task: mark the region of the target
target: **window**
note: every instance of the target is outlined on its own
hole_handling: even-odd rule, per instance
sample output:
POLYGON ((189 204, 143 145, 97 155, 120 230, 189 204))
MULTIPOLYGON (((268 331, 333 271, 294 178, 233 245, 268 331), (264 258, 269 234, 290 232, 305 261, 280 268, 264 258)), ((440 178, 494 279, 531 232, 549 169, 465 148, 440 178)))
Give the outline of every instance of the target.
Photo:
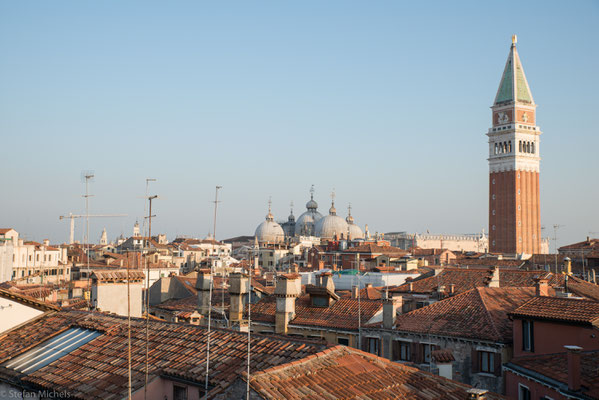
POLYGON ((495 373, 495 358, 496 354, 490 352, 480 351, 479 354, 479 358, 480 372, 491 373, 495 373))
POLYGON ((349 346, 349 338, 338 338, 337 340, 339 345, 349 346))
POLYGON ((522 350, 525 351, 534 352, 534 331, 533 322, 528 320, 522 320, 522 350))
POLYGON ((188 399, 187 394, 187 387, 175 385, 173 385, 173 400, 186 400, 188 399))
POLYGON ((393 350, 392 355, 393 361, 411 361, 411 344, 410 342, 395 340, 397 341, 393 341, 393 350))
POLYGON ((519 400, 531 400, 531 393, 528 387, 519 384, 518 397, 519 400))
POLYGON ((377 338, 367 338, 367 352, 378 355, 379 349, 379 339, 377 338))

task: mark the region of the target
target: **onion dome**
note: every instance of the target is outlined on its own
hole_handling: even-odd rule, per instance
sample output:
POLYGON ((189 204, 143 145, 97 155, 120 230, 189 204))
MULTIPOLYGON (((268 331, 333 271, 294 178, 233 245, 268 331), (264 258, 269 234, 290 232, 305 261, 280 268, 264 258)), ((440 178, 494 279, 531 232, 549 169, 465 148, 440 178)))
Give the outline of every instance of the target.
POLYGON ((264 222, 263 222, 256 228, 255 235, 259 242, 266 243, 272 243, 276 244, 281 243, 284 241, 285 234, 282 228, 278 223, 274 221, 274 217, 271 212, 270 201, 269 202, 269 209, 264 222))
POLYGON ((336 236, 339 238, 343 237, 346 238, 348 230, 348 223, 341 217, 336 215, 336 210, 334 206, 334 201, 333 199, 331 207, 329 210, 329 214, 318 221, 315 226, 315 232, 316 236, 326 239, 332 239, 336 236))

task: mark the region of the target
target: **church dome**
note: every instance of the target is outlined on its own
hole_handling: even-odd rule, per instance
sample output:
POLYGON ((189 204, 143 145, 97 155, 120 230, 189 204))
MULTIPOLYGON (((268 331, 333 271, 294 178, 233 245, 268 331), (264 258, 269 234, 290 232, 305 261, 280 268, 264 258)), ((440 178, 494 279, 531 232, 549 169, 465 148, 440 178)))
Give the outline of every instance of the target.
POLYGON ((353 224, 348 224, 349 235, 349 239, 353 240, 356 239, 364 239, 364 234, 360 227, 358 225, 351 223, 353 224))
POLYGON ((347 239, 364 239, 364 234, 360 227, 354 223, 354 219, 352 215, 351 214, 351 204, 349 204, 348 209, 348 216, 346 217, 346 221, 348 225, 349 238, 347 239))
POLYGON ((313 185, 310 191, 311 195, 311 199, 306 203, 306 207, 307 211, 300 215, 296 221, 295 226, 295 236, 315 236, 315 226, 316 222, 322 219, 322 215, 317 211, 318 206, 317 202, 313 199, 314 189, 313 185))
POLYGON ((336 215, 336 210, 333 202, 328 215, 322 218, 316 222, 315 227, 315 232, 316 236, 326 239, 332 239, 336 236, 341 239, 342 234, 345 239, 347 237, 348 227, 348 223, 341 217, 336 215))
POLYGON ((264 222, 263 222, 256 228, 255 235, 259 242, 268 243, 278 244, 283 242, 285 235, 282 227, 276 222, 275 222, 269 206, 269 211, 264 222))

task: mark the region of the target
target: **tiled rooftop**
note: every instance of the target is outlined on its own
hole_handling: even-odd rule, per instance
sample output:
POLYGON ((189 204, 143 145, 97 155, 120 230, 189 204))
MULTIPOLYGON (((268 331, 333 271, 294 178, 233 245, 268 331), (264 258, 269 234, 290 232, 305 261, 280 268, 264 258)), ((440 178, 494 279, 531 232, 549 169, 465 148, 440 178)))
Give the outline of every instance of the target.
POLYGON ((507 315, 535 295, 535 288, 476 288, 430 305, 399 316, 396 320, 395 329, 400 331, 485 340, 508 343, 512 341, 512 324, 507 315))
POLYGON ((599 325, 599 302, 568 298, 544 297, 535 297, 513 311, 510 315, 525 318, 549 320, 589 325, 599 325))
MULTIPOLYGON (((414 400, 451 399, 467 399, 469 386, 450 380, 355 349, 343 346, 337 346, 295 362, 275 367, 250 375, 250 387, 265 399, 410 399, 414 400)), ((486 399, 498 399, 502 397, 489 392, 486 399)))
MULTIPOLYGON (((507 366, 509 368, 519 369, 525 372, 532 372, 542 375, 560 383, 567 388, 568 380, 568 371, 567 352, 554 354, 522 357, 513 359, 507 366)), ((581 352, 581 354, 581 383, 582 389, 580 394, 588 396, 588 398, 599 398, 599 367, 599 351, 581 352)))
MULTIPOLYGON (((359 305, 357 299, 345 298, 341 298, 328 307, 319 307, 310 305, 310 295, 304 295, 296 299, 296 317, 289 322, 290 325, 315 326, 332 328, 357 330, 359 326, 358 315, 359 305)), ((253 320, 257 321, 275 323, 276 299, 273 295, 265 298, 253 305, 251 311, 253 320)), ((382 305, 381 301, 367 300, 362 299, 360 303, 361 315, 361 320, 362 324, 366 324, 378 312, 382 310, 382 305)))
MULTIPOLYGON (((88 399, 121 399, 127 396, 127 318, 83 311, 63 311, 49 314, 0 337, 0 364, 16 357, 31 348, 68 329, 77 327, 102 332, 100 336, 44 367, 28 375, 16 376, 14 372, 0 366, 0 377, 59 391, 66 390, 71 396, 88 399)), ((205 364, 207 331, 203 327, 162 322, 149 321, 149 380, 166 372, 196 382, 203 387, 205 364)), ((211 333, 211 364, 210 383, 213 393, 221 391, 236 379, 246 368, 247 334, 215 329, 211 333)), ((305 340, 269 337, 255 333, 252 337, 251 368, 254 372, 301 359, 325 349, 325 345, 305 340)), ((143 387, 145 363, 145 319, 132 319, 132 378, 134 391, 143 387)))
MULTIPOLYGON (((412 293, 429 294, 435 292, 439 286, 445 286, 446 290, 453 284, 455 293, 460 293, 478 287, 484 287, 488 281, 492 274, 492 270, 485 268, 470 269, 452 268, 445 268, 435 276, 431 276, 420 279, 415 279, 412 281, 412 292, 409 291, 409 282, 389 291, 396 293, 412 293)), ((561 274, 557 275, 543 271, 533 271, 506 269, 499 269, 499 283, 500 287, 531 287, 535 286, 535 280, 539 277, 548 277, 550 287, 563 287, 564 283, 564 275, 561 274)), ((575 277, 570 277, 568 284, 569 289, 576 294, 591 299, 599 301, 599 286, 582 280, 575 277)))

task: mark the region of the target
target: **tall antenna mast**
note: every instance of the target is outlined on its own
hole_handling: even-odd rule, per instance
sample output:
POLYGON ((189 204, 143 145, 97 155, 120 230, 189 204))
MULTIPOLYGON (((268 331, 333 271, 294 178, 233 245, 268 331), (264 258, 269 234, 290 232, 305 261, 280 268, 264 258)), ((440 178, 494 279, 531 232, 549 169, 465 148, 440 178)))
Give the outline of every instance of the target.
POLYGON ((89 242, 89 197, 93 197, 89 193, 89 182, 95 177, 93 171, 82 171, 82 176, 85 180, 85 194, 83 197, 85 198, 86 216, 86 237, 84 243, 87 249, 86 253, 87 265, 87 303, 88 311, 90 308, 90 302, 91 298, 90 287, 90 274, 89 249, 90 251, 89 242))
MULTIPOLYGON (((209 294, 208 317, 208 326, 206 358, 206 366, 205 389, 205 398, 208 399, 209 372, 210 364, 210 351, 211 329, 211 316, 212 302, 213 278, 213 261, 210 264, 210 281, 209 294)), ((216 225, 218 198, 218 191, 223 187, 217 185, 215 190, 214 211, 213 234, 213 249, 214 247, 214 243, 216 240, 216 225)))
MULTIPOLYGON (((150 272, 147 257, 144 257, 146 266, 146 322, 145 331, 146 335, 145 364, 145 376, 144 395, 144 399, 148 398, 147 397, 148 374, 149 366, 149 288, 149 274, 150 272)), ((148 224, 148 238, 144 241, 148 246, 148 253, 150 248, 151 232, 151 225, 152 217, 156 217, 152 213, 152 200, 153 200, 159 197, 157 195, 147 196, 149 203, 148 224)))
MULTIPOLYGON (((249 281, 248 284, 248 314, 247 348, 247 372, 246 395, 246 400, 250 400, 250 373, 251 351, 251 308, 252 286, 252 274, 253 268, 251 268, 251 264, 252 260, 250 260, 250 267, 248 270, 249 281)), ((255 257, 256 249, 253 249, 252 253, 254 253, 252 258, 253 258, 255 263, 255 257)))

